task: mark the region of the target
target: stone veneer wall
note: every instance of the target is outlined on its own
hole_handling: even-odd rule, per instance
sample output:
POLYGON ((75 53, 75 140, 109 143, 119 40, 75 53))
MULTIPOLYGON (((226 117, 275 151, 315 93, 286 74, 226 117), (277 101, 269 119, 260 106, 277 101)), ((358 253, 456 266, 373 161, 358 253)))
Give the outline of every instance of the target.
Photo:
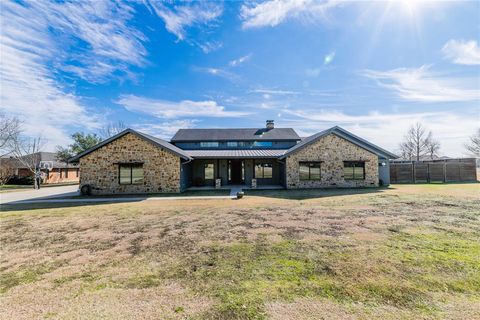
POLYGON ((378 156, 334 134, 329 134, 287 157, 286 162, 286 185, 287 189, 304 188, 331 187, 373 187, 378 186, 378 156), (299 161, 323 161, 321 164, 321 180, 300 181, 299 176, 299 161), (344 180, 343 161, 365 161, 365 180, 344 180))
POLYGON ((92 185, 92 194, 138 193, 159 192, 180 192, 180 158, 169 151, 154 145, 150 142, 139 137, 131 133, 129 133, 96 150, 80 159, 80 185, 88 184, 92 185), (144 162, 143 166, 144 172, 144 183, 140 185, 119 185, 119 162, 144 162))

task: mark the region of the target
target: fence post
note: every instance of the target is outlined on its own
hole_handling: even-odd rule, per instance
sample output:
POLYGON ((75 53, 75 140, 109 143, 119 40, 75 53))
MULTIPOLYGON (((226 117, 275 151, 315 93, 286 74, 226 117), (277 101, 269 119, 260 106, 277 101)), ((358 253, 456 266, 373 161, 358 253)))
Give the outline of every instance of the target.
POLYGON ((447 162, 445 161, 444 160, 443 169, 443 182, 446 183, 447 181, 446 166, 447 162))
POLYGON ((412 161, 412 180, 414 184, 416 183, 415 170, 415 163, 416 162, 412 161))
POLYGON ((428 162, 427 165, 427 183, 428 183, 432 182, 430 180, 430 166, 428 162))

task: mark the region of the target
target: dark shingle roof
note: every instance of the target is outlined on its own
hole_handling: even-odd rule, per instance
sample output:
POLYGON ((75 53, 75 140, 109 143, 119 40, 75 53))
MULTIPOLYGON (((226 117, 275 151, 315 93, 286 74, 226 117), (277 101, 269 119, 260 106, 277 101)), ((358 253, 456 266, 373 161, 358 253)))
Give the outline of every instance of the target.
POLYGON ((178 156, 184 159, 189 160, 191 159, 189 155, 183 150, 164 140, 154 137, 150 135, 139 132, 132 129, 127 129, 101 142, 95 146, 81 153, 76 156, 69 159, 69 162, 78 162, 80 158, 98 149, 119 138, 129 133, 133 134, 150 142, 157 146, 164 148, 168 150, 178 156))
POLYGON ((170 142, 210 141, 227 141, 231 140, 242 141, 266 140, 270 141, 281 140, 300 140, 300 138, 296 132, 291 128, 276 128, 268 130, 265 128, 258 129, 258 128, 243 128, 239 129, 179 129, 170 142))
POLYGON ((334 134, 371 152, 375 154, 380 157, 390 159, 394 159, 398 158, 398 156, 369 142, 363 139, 340 127, 336 126, 329 129, 325 130, 313 135, 303 139, 299 143, 288 150, 284 155, 279 158, 282 159, 295 152, 325 136, 329 134, 334 134))

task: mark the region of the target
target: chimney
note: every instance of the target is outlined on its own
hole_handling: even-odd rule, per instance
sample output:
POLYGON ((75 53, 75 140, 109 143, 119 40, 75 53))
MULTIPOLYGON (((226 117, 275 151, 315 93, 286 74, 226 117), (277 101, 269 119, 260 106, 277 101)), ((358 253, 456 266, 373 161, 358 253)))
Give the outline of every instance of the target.
POLYGON ((274 120, 266 120, 266 129, 269 130, 274 129, 274 120))

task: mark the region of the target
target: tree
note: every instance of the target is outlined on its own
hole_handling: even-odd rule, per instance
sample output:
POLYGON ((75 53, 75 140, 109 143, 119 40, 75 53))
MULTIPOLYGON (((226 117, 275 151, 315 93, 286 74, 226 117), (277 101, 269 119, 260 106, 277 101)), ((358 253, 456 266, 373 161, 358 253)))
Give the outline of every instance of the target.
POLYGON ((441 146, 439 141, 435 139, 431 138, 427 143, 426 149, 428 157, 433 160, 436 156, 437 156, 441 146))
POLYGON ((38 182, 36 178, 40 173, 39 162, 40 164, 40 152, 45 144, 43 140, 39 135, 39 137, 28 139, 18 139, 15 143, 12 153, 14 158, 26 168, 34 175, 34 187, 35 189, 39 188, 38 182))
POLYGON ((71 136, 74 142, 66 147, 60 146, 56 146, 56 156, 57 160, 66 163, 68 166, 68 160, 72 157, 94 146, 102 141, 100 137, 95 134, 85 134, 81 132, 76 132, 71 136))
POLYGON ((12 153, 16 143, 18 141, 21 130, 21 124, 18 118, 6 116, 5 114, 0 113, 0 156, 2 157, 12 153))
POLYGON ((100 137, 95 134, 86 134, 79 132, 77 132, 72 135, 72 139, 75 140, 73 144, 69 145, 70 152, 74 155, 76 155, 88 149, 89 149, 102 141, 101 137, 100 137))
POLYGON ((6 158, 1 158, 0 161, 0 185, 3 185, 7 183, 15 174, 15 169, 12 163, 13 160, 14 162, 14 159, 6 158))
POLYGON ((104 128, 99 131, 99 135, 102 139, 103 140, 107 139, 123 131, 127 128, 125 124, 121 121, 117 121, 119 122, 112 122, 110 123, 104 128))
POLYGON ((440 147, 440 143, 434 139, 431 131, 427 132, 423 125, 421 123, 417 123, 412 125, 405 136, 404 141, 400 143, 400 149, 402 157, 406 159, 414 160, 418 161, 426 155, 430 155, 432 157, 437 153, 440 147))
POLYGON ((478 128, 476 133, 469 137, 470 141, 469 142, 465 144, 465 147, 469 153, 470 153, 476 157, 480 157, 480 128, 478 128))

